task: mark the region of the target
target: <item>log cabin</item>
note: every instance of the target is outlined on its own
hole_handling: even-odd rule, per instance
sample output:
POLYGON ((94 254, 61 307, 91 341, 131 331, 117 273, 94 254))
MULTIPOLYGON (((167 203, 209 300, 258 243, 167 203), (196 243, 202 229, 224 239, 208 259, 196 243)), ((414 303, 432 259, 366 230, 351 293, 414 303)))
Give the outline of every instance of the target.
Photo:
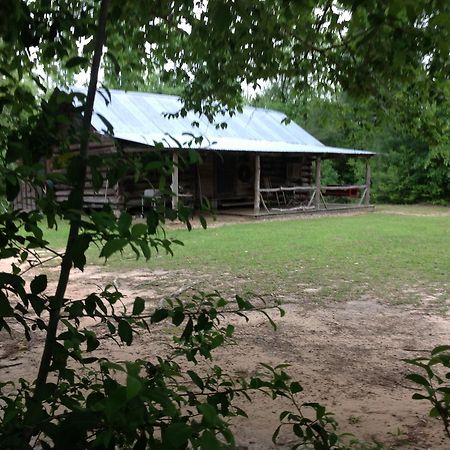
MULTIPOLYGON (((280 112, 268 109, 248 106, 231 116, 220 116, 217 124, 212 124, 204 117, 191 112, 175 117, 182 107, 181 100, 176 96, 148 93, 112 90, 96 97, 91 128, 95 136, 89 147, 90 154, 103 155, 112 154, 120 149, 125 154, 151 155, 157 151, 166 153, 173 161, 171 180, 172 194, 166 199, 175 209, 180 201, 199 208, 206 198, 212 207, 222 212, 255 216, 354 208, 370 208, 370 160, 376 153, 365 150, 346 149, 326 146, 280 112), (321 166, 323 160, 334 158, 362 158, 365 162, 365 183, 343 186, 324 186, 321 182, 321 166), (190 166, 182 166, 179 159, 194 149, 200 156, 200 161, 190 166)), ((158 194, 158 179, 150 173, 138 180, 125 177, 111 187, 106 180, 100 189, 95 190, 88 176, 84 199, 86 208, 100 208, 106 204, 117 210, 144 208, 144 201, 158 194)), ((65 200, 69 193, 68 187, 56 184, 55 193, 58 200, 65 200)))

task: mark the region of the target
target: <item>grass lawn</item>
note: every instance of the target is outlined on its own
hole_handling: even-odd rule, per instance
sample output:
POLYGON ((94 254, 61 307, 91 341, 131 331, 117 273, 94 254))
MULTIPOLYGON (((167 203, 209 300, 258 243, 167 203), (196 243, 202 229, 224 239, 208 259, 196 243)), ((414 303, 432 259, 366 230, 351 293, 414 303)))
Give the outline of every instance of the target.
MULTIPOLYGON (((159 254, 146 263, 142 260, 136 261, 131 254, 112 258, 108 265, 115 269, 119 267, 138 268, 145 264, 151 268, 185 270, 211 274, 211 278, 218 279, 222 276, 246 279, 243 287, 257 292, 300 296, 306 291, 312 300, 335 300, 356 299, 366 295, 390 302, 415 302, 426 292, 437 305, 448 299, 450 292, 450 215, 446 214, 449 208, 416 207, 402 207, 398 209, 391 206, 375 213, 350 216, 335 216, 317 217, 306 220, 275 220, 260 222, 229 224, 219 227, 191 230, 169 229, 168 236, 184 241, 185 247, 174 246, 175 256, 159 254)), ((49 235, 52 243, 62 248, 64 225, 58 233, 49 235)), ((94 249, 91 254, 95 263, 101 262, 96 258, 94 249)))

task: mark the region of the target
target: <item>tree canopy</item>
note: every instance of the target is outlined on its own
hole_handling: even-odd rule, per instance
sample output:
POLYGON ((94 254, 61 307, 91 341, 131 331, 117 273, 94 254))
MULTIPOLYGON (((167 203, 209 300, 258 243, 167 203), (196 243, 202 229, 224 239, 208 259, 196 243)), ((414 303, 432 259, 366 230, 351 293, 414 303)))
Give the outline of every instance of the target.
MULTIPOLYGON (((123 2, 111 0, 108 8, 107 37, 104 67, 121 79, 144 80, 156 71, 163 78, 170 77, 180 84, 190 107, 209 111, 211 100, 232 108, 239 104, 242 81, 255 86, 265 80, 288 78, 301 92, 307 87, 327 89, 340 86, 354 93, 366 93, 390 82, 416 79, 418 69, 436 85, 449 79, 449 8, 446 0, 395 0, 345 1, 325 0, 300 2, 283 0, 230 2, 222 0, 190 2, 179 0, 165 2, 153 1, 123 2)), ((93 36, 99 3, 94 1, 32 2, 10 0, 3 3, 1 30, 2 69, 17 80, 23 77, 45 77, 88 68, 94 48, 93 36)))

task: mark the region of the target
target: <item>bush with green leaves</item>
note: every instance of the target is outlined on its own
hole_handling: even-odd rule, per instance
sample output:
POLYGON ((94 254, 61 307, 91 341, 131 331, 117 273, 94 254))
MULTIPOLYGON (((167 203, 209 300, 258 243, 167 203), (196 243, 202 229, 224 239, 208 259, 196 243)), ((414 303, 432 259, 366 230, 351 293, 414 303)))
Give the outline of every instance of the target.
POLYGON ((450 346, 448 345, 436 346, 431 352, 429 356, 420 357, 412 359, 406 359, 405 361, 419 371, 407 374, 407 378, 415 384, 418 391, 413 395, 413 399, 418 400, 426 400, 430 403, 432 407, 429 413, 431 417, 437 417, 441 419, 447 437, 450 438, 450 346))
MULTIPOLYGON (((54 344, 48 379, 37 389, 37 384, 21 379, 13 389, 10 383, 2 383, 0 439, 1 448, 69 448, 77 449, 152 448, 176 449, 187 448, 234 448, 235 444, 229 425, 230 417, 247 415, 235 402, 238 397, 251 397, 253 391, 261 391, 275 398, 282 396, 293 400, 302 389, 298 383, 291 381, 283 366, 273 368, 265 366, 265 374, 246 379, 235 378, 216 365, 207 373, 194 367, 203 358, 211 359, 213 350, 233 338, 234 327, 225 320, 225 315, 236 314, 245 317, 251 310, 267 314, 264 303, 258 306, 239 296, 230 302, 217 293, 209 294, 198 292, 184 298, 167 299, 164 307, 149 312, 142 298, 137 297, 130 312, 120 306, 121 294, 114 286, 107 286, 103 292, 91 294, 82 299, 65 301, 60 317, 61 323, 54 344), (158 322, 169 321, 174 327, 173 350, 166 355, 135 361, 116 361, 96 356, 101 345, 94 329, 80 326, 80 321, 87 317, 100 321, 107 330, 109 337, 125 345, 132 345, 135 334, 150 331, 158 322), (189 361, 192 368, 185 369, 189 361)), ((19 275, 2 276, 3 287, 16 295, 16 304, 10 302, 2 308, 2 320, 5 327, 13 318, 23 325, 27 336, 37 328, 49 333, 46 318, 49 308, 45 275, 36 276, 30 283, 30 291, 26 292, 19 275)), ((338 440, 329 425, 334 425, 321 406, 306 405, 316 411, 316 419, 308 419, 298 414, 289 414, 288 419, 296 434, 306 442, 321 442, 324 448, 330 448, 338 440)))

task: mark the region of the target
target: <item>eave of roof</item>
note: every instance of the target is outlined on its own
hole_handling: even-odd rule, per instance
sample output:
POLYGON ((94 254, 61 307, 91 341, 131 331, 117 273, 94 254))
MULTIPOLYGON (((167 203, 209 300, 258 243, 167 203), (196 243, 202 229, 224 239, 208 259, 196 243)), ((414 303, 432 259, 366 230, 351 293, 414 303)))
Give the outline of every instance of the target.
POLYGON ((204 151, 220 151, 278 153, 300 153, 336 155, 371 156, 376 153, 370 151, 340 148, 326 146, 293 122, 284 123, 287 117, 280 112, 262 108, 244 107, 242 113, 237 113, 231 117, 227 116, 220 119, 229 125, 225 128, 217 128, 205 119, 189 111, 186 117, 168 119, 167 114, 173 114, 179 111, 181 105, 179 97, 164 95, 110 90, 111 102, 107 105, 101 95, 96 96, 92 126, 100 133, 106 134, 106 127, 101 117, 102 116, 113 126, 114 138, 129 142, 151 146, 160 145, 164 148, 198 149, 204 151), (192 122, 197 122, 199 126, 193 126, 192 122), (201 136, 202 140, 194 140, 201 136))
POLYGON ((196 143, 184 136, 154 135, 142 135, 130 133, 117 133, 114 137, 119 140, 154 147, 159 146, 166 149, 192 149, 204 151, 240 152, 261 153, 289 153, 296 154, 301 153, 308 154, 339 155, 341 154, 359 156, 374 156, 374 152, 364 150, 333 147, 322 145, 294 144, 280 141, 247 140, 243 139, 220 138, 212 142, 205 140, 201 143, 196 143))

